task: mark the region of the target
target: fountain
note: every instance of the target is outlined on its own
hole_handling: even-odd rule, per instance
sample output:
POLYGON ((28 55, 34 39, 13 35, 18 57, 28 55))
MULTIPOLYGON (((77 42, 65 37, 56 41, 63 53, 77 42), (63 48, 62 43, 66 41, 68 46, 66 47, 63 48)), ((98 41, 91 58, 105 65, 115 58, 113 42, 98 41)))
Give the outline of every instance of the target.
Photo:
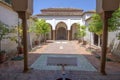
POLYGON ((58 80, 71 80, 73 79, 66 78, 65 75, 66 75, 65 70, 65 66, 68 66, 65 64, 59 64, 57 65, 62 67, 62 78, 55 79, 58 80))
POLYGON ((48 57, 47 60, 47 65, 54 65, 61 66, 62 76, 61 78, 55 79, 58 80, 71 80, 73 79, 66 78, 65 67, 66 66, 77 66, 77 58, 75 57, 48 57))

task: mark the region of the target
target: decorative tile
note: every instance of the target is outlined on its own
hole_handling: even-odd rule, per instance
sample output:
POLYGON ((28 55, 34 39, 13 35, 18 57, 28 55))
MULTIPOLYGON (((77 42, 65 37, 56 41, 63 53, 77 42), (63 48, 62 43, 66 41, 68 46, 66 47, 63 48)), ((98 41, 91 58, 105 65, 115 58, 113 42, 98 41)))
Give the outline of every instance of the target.
POLYGON ((54 54, 55 55, 51 54, 42 54, 31 66, 31 68, 35 69, 44 70, 61 70, 61 66, 59 66, 47 65, 47 58, 50 57, 76 57, 77 59, 77 66, 67 66, 66 65, 65 70, 75 70, 80 71, 78 70, 87 71, 96 71, 96 70, 92 65, 84 56, 80 55, 64 55, 60 54, 62 55, 54 54))

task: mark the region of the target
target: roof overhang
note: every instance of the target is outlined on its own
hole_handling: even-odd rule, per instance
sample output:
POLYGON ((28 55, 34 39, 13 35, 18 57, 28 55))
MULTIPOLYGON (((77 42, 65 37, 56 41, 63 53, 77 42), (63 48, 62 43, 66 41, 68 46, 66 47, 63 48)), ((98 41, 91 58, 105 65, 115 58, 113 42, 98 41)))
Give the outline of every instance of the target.
POLYGON ((96 12, 100 14, 101 13, 104 11, 113 11, 119 8, 120 2, 120 0, 96 0, 96 12))

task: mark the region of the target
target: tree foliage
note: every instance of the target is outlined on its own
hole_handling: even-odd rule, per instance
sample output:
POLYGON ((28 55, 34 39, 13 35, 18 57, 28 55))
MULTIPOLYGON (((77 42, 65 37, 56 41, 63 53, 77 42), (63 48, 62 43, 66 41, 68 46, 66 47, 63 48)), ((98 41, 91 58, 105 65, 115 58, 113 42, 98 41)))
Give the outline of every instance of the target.
POLYGON ((6 38, 6 36, 9 32, 9 30, 8 25, 5 24, 0 21, 0 52, 1 50, 1 41, 6 38))
POLYGON ((36 35, 38 39, 42 33, 44 36, 44 38, 46 38, 46 34, 50 31, 50 28, 49 23, 48 25, 44 19, 36 19, 35 22, 34 26, 30 27, 30 32, 34 32, 36 35))
POLYGON ((103 23, 100 16, 97 14, 93 14, 95 15, 92 15, 90 24, 89 25, 89 31, 92 32, 93 32, 99 36, 101 35, 103 30, 102 31, 103 23))
POLYGON ((119 29, 120 25, 120 7, 119 9, 115 11, 112 15, 112 16, 109 20, 109 27, 111 27, 111 30, 109 31, 113 30, 111 31, 115 30, 114 31, 119 29))
POLYGON ((41 33, 42 35, 42 30, 40 22, 41 21, 37 19, 37 21, 36 19, 34 25, 29 28, 29 31, 35 33, 38 39, 41 33))
POLYGON ((0 42, 4 37, 5 39, 5 34, 6 36, 9 32, 9 30, 8 26, 1 22, 0 23, 0 42))
POLYGON ((11 29, 10 30, 11 33, 18 34, 16 35, 11 36, 8 38, 12 41, 14 41, 19 45, 17 46, 22 46, 23 44, 23 31, 22 24, 17 26, 16 26, 11 29))
POLYGON ((77 32, 77 37, 79 38, 83 38, 86 34, 86 26, 82 26, 84 25, 80 26, 80 24, 77 24, 78 29, 77 32))

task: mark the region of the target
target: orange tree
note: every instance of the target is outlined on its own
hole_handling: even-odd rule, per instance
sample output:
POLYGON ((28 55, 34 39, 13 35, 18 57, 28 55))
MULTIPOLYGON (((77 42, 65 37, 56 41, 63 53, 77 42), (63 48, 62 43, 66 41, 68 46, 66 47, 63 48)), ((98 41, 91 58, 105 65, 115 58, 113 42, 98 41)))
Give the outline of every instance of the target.
POLYGON ((39 39, 41 34, 42 35, 44 36, 44 42, 46 42, 46 36, 49 31, 50 31, 50 28, 49 23, 48 25, 44 19, 36 19, 35 22, 34 26, 31 26, 30 28, 30 32, 34 32, 36 35, 38 40, 39 39))
POLYGON ((95 15, 92 15, 90 24, 89 25, 89 31, 94 33, 98 35, 99 37, 98 41, 99 39, 98 43, 99 47, 100 45, 100 40, 102 33, 103 29, 102 31, 103 23, 100 16, 97 14, 93 14, 95 15))
POLYGON ((81 40, 82 37, 84 42, 84 37, 86 34, 86 26, 82 25, 82 27, 78 22, 77 26, 78 30, 77 28, 77 38, 81 40))
MULTIPOLYGON (((120 8, 118 9, 113 13, 111 18, 109 20, 109 27, 113 29, 111 30, 118 31, 120 30, 120 8)), ((118 38, 119 40, 120 38, 120 34, 119 32, 117 36, 118 38)))

